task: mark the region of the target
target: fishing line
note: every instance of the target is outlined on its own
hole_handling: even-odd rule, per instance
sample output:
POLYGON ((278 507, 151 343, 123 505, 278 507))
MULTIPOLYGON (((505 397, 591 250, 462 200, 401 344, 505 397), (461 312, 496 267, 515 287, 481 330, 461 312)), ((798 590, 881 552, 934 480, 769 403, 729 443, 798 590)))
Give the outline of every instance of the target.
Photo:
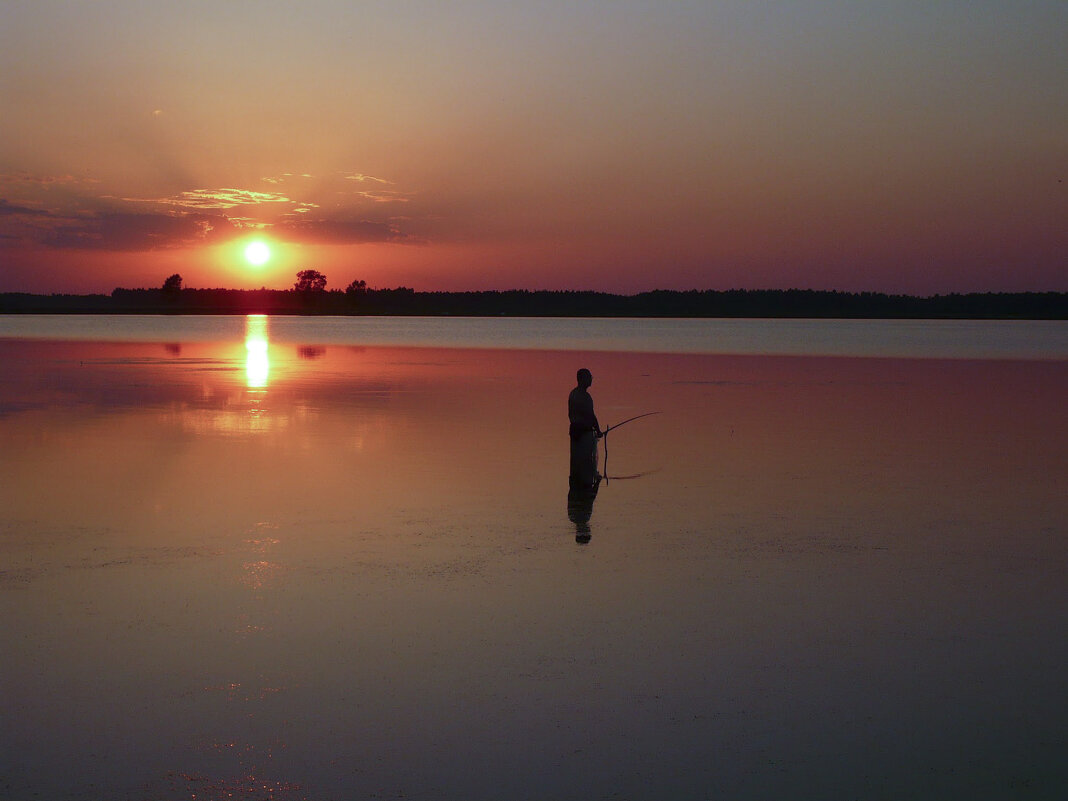
POLYGON ((608 476, 607 466, 608 450, 607 446, 608 440, 608 433, 612 430, 620 427, 628 423, 641 418, 662 413, 658 411, 653 411, 634 416, 614 425, 608 426, 602 433, 602 438, 604 441, 604 465, 602 474, 607 484, 608 476))

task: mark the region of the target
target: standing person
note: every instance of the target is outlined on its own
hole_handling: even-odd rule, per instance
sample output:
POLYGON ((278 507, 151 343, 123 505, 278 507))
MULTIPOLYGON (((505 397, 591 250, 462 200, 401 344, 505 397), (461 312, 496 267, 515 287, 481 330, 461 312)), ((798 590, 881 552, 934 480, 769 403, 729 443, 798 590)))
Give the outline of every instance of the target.
POLYGON ((571 456, 570 480, 572 484, 586 487, 596 485, 601 477, 597 470, 597 440, 603 435, 594 411, 593 400, 587 389, 592 385, 592 374, 587 368, 577 370, 577 385, 570 393, 568 400, 568 412, 570 424, 571 456))

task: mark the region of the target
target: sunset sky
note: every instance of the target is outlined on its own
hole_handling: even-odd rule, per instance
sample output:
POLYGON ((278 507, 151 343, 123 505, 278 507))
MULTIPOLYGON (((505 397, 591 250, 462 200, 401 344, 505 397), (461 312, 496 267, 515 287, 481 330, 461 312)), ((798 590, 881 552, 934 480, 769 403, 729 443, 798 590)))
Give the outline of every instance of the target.
POLYGON ((159 286, 170 273, 181 272, 187 286, 289 287, 298 268, 319 268, 336 290, 359 278, 374 287, 411 286, 417 289, 589 289, 627 293, 651 289, 807 288, 928 294, 961 291, 1068 290, 1068 7, 1066 0, 885 0, 699 0, 582 0, 509 3, 480 0, 207 2, 0 0, 0 291, 108 292, 116 286, 159 286), (249 264, 244 248, 256 239, 270 248, 266 263, 249 264))

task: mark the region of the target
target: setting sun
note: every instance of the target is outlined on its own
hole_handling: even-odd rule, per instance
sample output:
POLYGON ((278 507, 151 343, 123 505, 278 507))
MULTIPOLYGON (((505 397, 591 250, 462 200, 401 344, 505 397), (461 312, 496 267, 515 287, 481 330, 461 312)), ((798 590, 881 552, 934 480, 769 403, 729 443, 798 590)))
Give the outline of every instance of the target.
POLYGON ((244 251, 245 258, 248 263, 255 266, 261 266, 269 260, 271 253, 269 248, 263 241, 254 241, 247 245, 244 251))

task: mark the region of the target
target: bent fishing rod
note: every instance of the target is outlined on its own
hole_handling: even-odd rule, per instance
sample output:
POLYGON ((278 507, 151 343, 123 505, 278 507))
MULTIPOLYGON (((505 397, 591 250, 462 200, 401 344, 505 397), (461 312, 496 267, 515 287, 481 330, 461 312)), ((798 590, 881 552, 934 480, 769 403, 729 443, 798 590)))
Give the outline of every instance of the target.
POLYGON ((653 411, 634 416, 614 425, 609 426, 601 433, 606 436, 610 431, 620 427, 628 423, 641 418, 662 413, 659 411, 653 411))
POLYGON ((608 451, 607 444, 607 436, 609 432, 622 426, 630 422, 653 415, 662 413, 658 411, 652 411, 634 416, 614 425, 608 426, 602 433, 602 438, 604 441, 604 465, 602 473, 606 480, 608 479, 607 462, 608 451))

